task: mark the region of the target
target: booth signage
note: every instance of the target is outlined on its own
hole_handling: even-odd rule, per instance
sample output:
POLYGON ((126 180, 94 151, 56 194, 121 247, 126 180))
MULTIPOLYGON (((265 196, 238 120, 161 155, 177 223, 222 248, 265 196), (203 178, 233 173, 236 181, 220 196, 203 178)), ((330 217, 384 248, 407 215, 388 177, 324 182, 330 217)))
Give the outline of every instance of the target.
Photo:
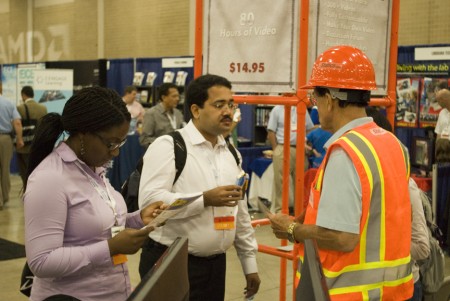
POLYGON ((450 47, 419 47, 414 49, 415 51, 415 60, 417 61, 434 60, 450 60, 450 47))
POLYGON ((279 0, 275 2, 271 0, 217 0, 213 1, 204 1, 203 74, 209 73, 224 76, 232 82, 234 92, 293 92, 296 88, 297 71, 298 9, 298 0, 279 0))
POLYGON ((162 68, 192 68, 193 66, 193 58, 191 57, 187 58, 163 58, 162 61, 162 68))
POLYGON ((17 65, 13 64, 9 65, 3 65, 2 70, 1 76, 2 86, 2 96, 9 100, 10 101, 14 104, 17 105, 16 101, 17 97, 17 65))
POLYGON ((45 69, 45 63, 34 63, 30 64, 20 64, 18 65, 17 74, 17 105, 21 104, 22 103, 21 94, 21 89, 25 86, 30 86, 34 88, 34 70, 39 69, 45 69))
POLYGON ((392 5, 391 0, 327 0, 323 1, 317 0, 310 0, 309 39, 309 53, 314 55, 309 56, 309 62, 308 73, 309 73, 315 60, 320 53, 333 46, 342 45, 350 45, 360 49, 369 57, 375 68, 376 76, 377 90, 372 93, 376 95, 386 95, 387 84, 388 80, 389 48, 391 21, 391 13, 392 5))
POLYGON ((40 103, 44 104, 47 108, 48 112, 53 112, 62 113, 64 106, 67 101, 73 94, 73 69, 38 69, 33 71, 34 81, 34 89, 35 95, 34 99, 40 103))

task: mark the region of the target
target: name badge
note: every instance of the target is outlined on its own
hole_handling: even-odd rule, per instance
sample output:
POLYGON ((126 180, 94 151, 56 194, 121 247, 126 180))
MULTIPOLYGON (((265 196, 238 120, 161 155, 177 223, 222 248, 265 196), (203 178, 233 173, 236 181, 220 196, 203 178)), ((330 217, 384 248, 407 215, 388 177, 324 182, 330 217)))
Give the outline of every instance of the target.
POLYGON ((237 213, 237 206, 233 207, 215 207, 213 208, 213 212, 214 224, 215 230, 230 230, 235 229, 235 216, 237 213))
POLYGON ((214 217, 214 225, 216 230, 231 230, 235 228, 235 217, 233 216, 223 216, 219 217, 214 217))
MULTIPOLYGON (((112 260, 113 260, 113 264, 116 265, 122 264, 126 262, 127 262, 127 256, 124 254, 115 254, 117 255, 113 255, 112 260)), ((111 229, 111 233, 112 237, 116 236, 119 232, 123 231, 126 228, 123 226, 113 226, 111 229)))
POLYGON ((113 261, 113 264, 116 265, 122 264, 127 262, 127 256, 124 254, 117 254, 112 257, 113 261))

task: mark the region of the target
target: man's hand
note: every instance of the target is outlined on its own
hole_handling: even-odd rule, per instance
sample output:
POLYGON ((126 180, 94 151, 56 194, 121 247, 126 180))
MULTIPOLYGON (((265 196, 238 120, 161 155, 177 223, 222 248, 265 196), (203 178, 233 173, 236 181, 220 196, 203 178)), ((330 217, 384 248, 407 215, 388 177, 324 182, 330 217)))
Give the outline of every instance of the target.
POLYGON ((288 239, 287 230, 290 224, 294 222, 294 217, 284 214, 280 214, 282 213, 275 214, 269 213, 267 216, 269 219, 271 223, 271 227, 276 237, 280 239, 288 239))
POLYGON ((20 149, 20 148, 24 147, 24 142, 22 138, 20 138, 16 137, 16 149, 20 149))
POLYGON ((220 186, 210 190, 203 193, 204 202, 204 206, 212 206, 219 207, 224 206, 233 207, 237 205, 239 200, 242 200, 242 187, 235 185, 228 185, 226 186, 220 186))
POLYGON ((258 292, 260 284, 260 279, 258 275, 258 273, 253 273, 245 275, 247 283, 247 285, 244 291, 246 299, 247 298, 249 298, 256 294, 258 292))
POLYGON ((165 209, 169 206, 160 201, 157 202, 153 203, 143 208, 140 213, 142 221, 146 225, 148 224, 165 209))

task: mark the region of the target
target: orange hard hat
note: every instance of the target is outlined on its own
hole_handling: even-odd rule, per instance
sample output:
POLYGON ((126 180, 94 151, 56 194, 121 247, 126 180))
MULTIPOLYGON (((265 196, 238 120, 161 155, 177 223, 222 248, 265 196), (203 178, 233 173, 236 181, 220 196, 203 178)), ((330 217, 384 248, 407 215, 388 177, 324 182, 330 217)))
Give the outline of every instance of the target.
POLYGON ((351 46, 335 46, 323 52, 317 59, 314 64, 309 82, 301 89, 312 89, 315 87, 324 87, 344 89, 363 90, 376 90, 375 75, 373 65, 364 53, 360 50, 351 46))

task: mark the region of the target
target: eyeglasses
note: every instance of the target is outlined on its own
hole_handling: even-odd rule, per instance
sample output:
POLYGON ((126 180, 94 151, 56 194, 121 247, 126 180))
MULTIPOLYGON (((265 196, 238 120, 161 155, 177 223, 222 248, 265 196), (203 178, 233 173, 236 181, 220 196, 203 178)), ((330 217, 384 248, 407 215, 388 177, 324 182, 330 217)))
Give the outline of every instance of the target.
POLYGON ((232 111, 233 111, 238 107, 232 102, 227 102, 229 103, 223 102, 216 102, 212 104, 211 105, 218 110, 225 111, 223 110, 228 109, 232 111))
POLYGON ((102 142, 109 150, 109 151, 113 151, 119 148, 120 148, 126 143, 127 139, 127 138, 118 143, 113 143, 108 141, 103 137, 97 133, 93 132, 92 133, 93 135, 99 138, 102 142))

